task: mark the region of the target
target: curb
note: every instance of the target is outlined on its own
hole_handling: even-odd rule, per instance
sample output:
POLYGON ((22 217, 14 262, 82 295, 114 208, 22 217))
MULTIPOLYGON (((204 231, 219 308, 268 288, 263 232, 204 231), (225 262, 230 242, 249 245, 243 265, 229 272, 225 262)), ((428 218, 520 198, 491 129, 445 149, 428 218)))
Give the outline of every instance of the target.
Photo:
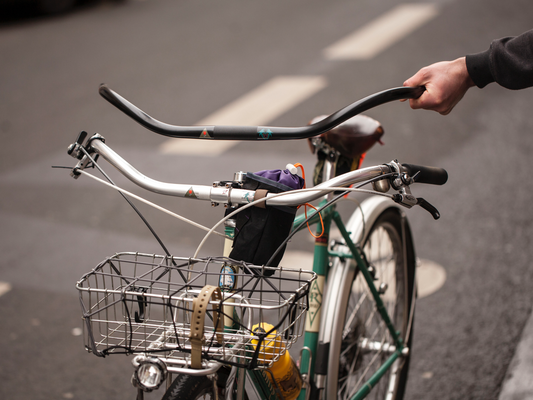
POLYGON ((533 399, 533 312, 532 312, 523 330, 521 338, 507 372, 502 387, 498 400, 506 400, 533 399))

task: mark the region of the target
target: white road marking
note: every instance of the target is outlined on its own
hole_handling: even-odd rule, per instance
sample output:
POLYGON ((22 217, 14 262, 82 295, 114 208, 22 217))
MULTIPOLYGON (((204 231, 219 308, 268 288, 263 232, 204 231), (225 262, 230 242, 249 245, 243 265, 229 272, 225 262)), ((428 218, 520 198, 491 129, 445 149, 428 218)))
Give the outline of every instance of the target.
POLYGON ((313 253, 302 251, 286 251, 283 257, 281 264, 283 267, 292 269, 313 270, 313 253))
POLYGON ((432 261, 424 259, 419 259, 418 262, 416 275, 417 281, 418 298, 425 297, 438 291, 444 284, 446 280, 446 271, 442 266, 432 261))
POLYGON ((72 329, 71 334, 74 336, 80 336, 84 333, 83 332, 82 328, 77 327, 72 329))
POLYGON ((235 145, 237 141, 217 141, 205 139, 198 140, 190 139, 170 139, 161 144, 160 151, 165 154, 175 154, 209 156, 216 156, 221 154, 235 145))
MULTIPOLYGON (((446 272, 444 268, 438 264, 432 261, 424 259, 419 259, 417 269, 417 280, 418 298, 426 297, 440 289, 444 284, 446 280, 446 272)), ((296 269, 311 270, 313 266, 313 254, 308 252, 300 251, 286 251, 282 261, 280 265, 287 268, 296 269)))
POLYGON ((328 59, 370 59, 400 40, 433 18, 438 14, 438 7, 434 4, 418 3, 400 5, 336 43, 335 43, 324 50, 324 56, 328 59))
MULTIPOLYGON (((195 124, 200 126, 225 125, 265 125, 321 90, 328 84, 323 76, 280 76, 274 78, 195 124)), ((236 141, 217 141, 206 139, 199 140, 183 139, 170 139, 161 146, 162 153, 214 156, 220 154, 236 144, 236 141)))
POLYGON ((11 290, 11 286, 10 284, 6 282, 1 282, 0 280, 0 297, 11 290))

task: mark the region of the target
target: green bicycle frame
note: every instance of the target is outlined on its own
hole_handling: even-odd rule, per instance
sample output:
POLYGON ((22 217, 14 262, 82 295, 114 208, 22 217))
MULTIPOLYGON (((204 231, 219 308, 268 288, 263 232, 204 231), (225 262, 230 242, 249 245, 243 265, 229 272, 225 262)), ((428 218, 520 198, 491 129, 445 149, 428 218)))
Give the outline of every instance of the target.
MULTIPOLYGON (((382 318, 395 343, 396 349, 392 354, 352 398, 351 400, 359 400, 364 398, 392 365, 397 358, 401 355, 404 345, 399 333, 393 325, 371 275, 366 262, 361 255, 361 250, 352 242, 340 215, 336 210, 335 204, 320 212, 322 217, 323 225, 317 223, 321 220, 316 211, 312 212, 308 224, 318 224, 316 231, 318 236, 315 240, 313 271, 317 274, 317 278, 310 290, 309 297, 309 307, 306 320, 306 331, 304 337, 304 346, 308 351, 302 353, 300 371, 303 376, 314 377, 314 360, 310 359, 311 355, 316 353, 318 345, 318 334, 320 323, 320 311, 322 304, 322 296, 329 266, 329 257, 353 258, 359 271, 362 273, 374 300, 378 311, 382 318), (329 234, 332 221, 336 225, 350 251, 348 254, 328 251, 329 234)), ((295 219, 292 229, 298 229, 307 217, 302 214, 295 219)), ((306 400, 306 389, 303 388, 298 398, 300 400, 306 400)), ((323 200, 320 206, 325 204, 327 200, 323 200)))
MULTIPOLYGON (((399 333, 394 327, 374 282, 366 261, 361 255, 361 250, 353 243, 340 215, 334 204, 321 211, 320 215, 314 210, 308 214, 309 222, 303 223, 307 218, 305 214, 297 216, 293 224, 293 230, 304 230, 307 224, 312 225, 317 224, 313 263, 313 271, 317 274, 317 278, 313 283, 309 292, 309 310, 307 311, 304 340, 304 350, 301 355, 300 372, 302 376, 313 377, 315 368, 312 356, 317 351, 323 293, 329 267, 329 257, 348 258, 353 258, 359 271, 362 273, 374 300, 378 311, 382 318, 395 343, 396 349, 391 355, 350 400, 363 400, 386 372, 401 355, 404 345, 399 333), (329 236, 332 221, 336 225, 351 253, 341 253, 328 250, 329 236)), ((277 389, 269 378, 268 371, 260 370, 250 370, 245 374, 241 374, 241 379, 248 375, 261 398, 265 400, 274 400, 279 398, 277 389)), ((305 400, 307 395, 305 386, 299 394, 298 400, 305 400)), ((327 200, 323 200, 320 206, 324 206, 327 200)))

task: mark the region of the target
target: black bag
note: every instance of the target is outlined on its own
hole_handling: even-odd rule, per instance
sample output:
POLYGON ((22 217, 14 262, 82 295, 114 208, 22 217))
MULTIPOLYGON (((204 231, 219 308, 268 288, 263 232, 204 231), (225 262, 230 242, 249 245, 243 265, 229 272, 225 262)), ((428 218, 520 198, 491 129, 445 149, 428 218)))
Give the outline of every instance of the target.
MULTIPOLYGON (((265 266, 273 255, 290 233, 297 209, 296 207, 273 207, 269 206, 265 208, 250 207, 237 214, 235 235, 232 250, 229 257, 233 259, 248 262, 258 266, 265 266)), ((271 193, 277 193, 302 188, 304 184, 303 179, 297 175, 293 175, 287 170, 271 170, 247 174, 242 188, 252 190, 264 189, 271 193)), ((277 267, 282 259, 285 249, 284 245, 267 266, 277 267)), ((265 275, 271 276, 274 270, 265 270, 265 275)))

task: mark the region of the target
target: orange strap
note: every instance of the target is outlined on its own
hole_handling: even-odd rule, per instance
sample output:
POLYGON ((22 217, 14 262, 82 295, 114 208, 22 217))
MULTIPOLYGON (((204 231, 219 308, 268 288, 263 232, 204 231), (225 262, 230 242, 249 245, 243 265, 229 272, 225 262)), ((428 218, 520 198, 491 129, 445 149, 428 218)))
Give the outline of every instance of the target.
MULTIPOLYGON (((317 236, 317 235, 313 234, 313 233, 310 228, 309 223, 307 223, 307 227, 309 232, 315 239, 319 238, 323 235, 324 231, 324 226, 322 217, 319 211, 319 216, 321 224, 321 234, 317 236)), ((303 165, 301 163, 297 163, 293 165, 297 168, 300 168, 302 172, 302 176, 304 180, 304 184, 303 188, 305 189, 306 188, 305 177, 305 173, 303 165)), ((307 218, 307 208, 308 206, 316 210, 318 209, 312 205, 308 203, 304 203, 304 209, 306 220, 307 218)), ((298 208, 300 207, 299 205, 298 208)))

